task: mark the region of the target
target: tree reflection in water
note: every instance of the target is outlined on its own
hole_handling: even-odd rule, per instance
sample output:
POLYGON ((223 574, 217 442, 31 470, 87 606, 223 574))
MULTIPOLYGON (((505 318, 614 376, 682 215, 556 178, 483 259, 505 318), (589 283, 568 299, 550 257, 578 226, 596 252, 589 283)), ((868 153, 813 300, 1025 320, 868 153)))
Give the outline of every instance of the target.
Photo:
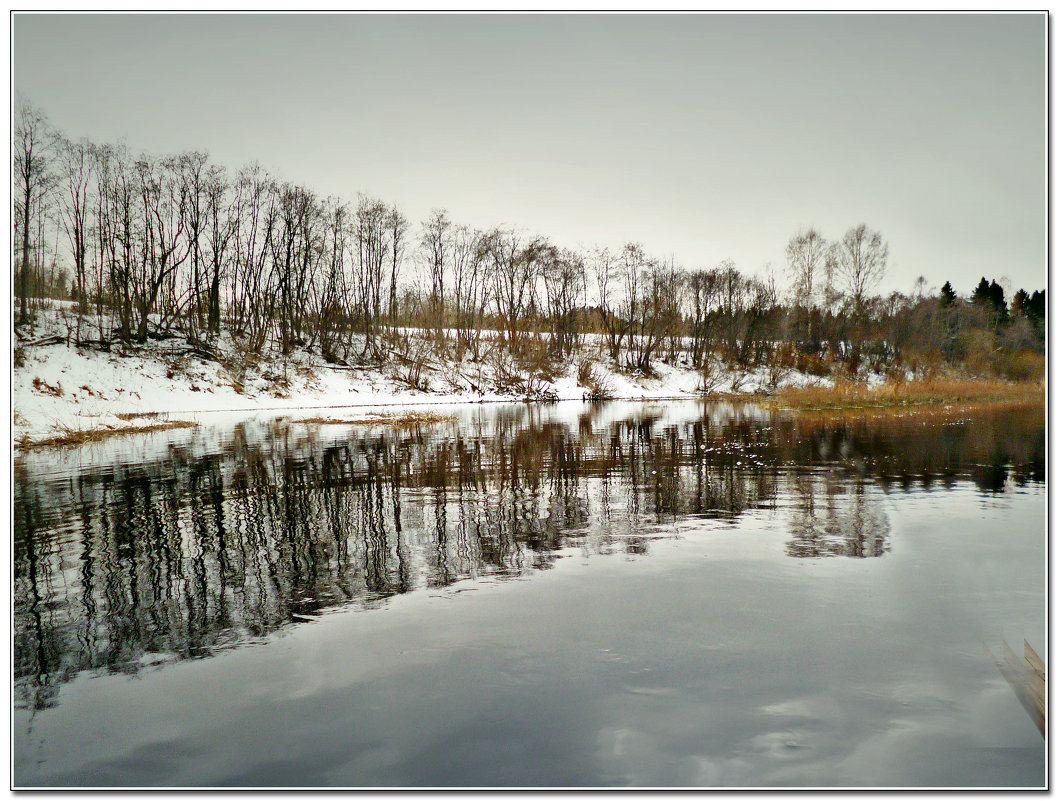
POLYGON ((84 669, 135 672, 145 666, 196 657, 257 638, 332 606, 377 604, 392 595, 488 575, 510 577, 550 567, 564 552, 645 554, 653 537, 673 536, 673 521, 693 517, 733 521, 749 508, 776 507, 790 535, 785 551, 793 557, 879 557, 889 550, 889 525, 879 499, 893 489, 929 490, 971 480, 985 493, 1044 479, 1044 421, 1041 407, 1001 408, 971 415, 907 416, 883 420, 705 412, 673 423, 646 409, 608 423, 605 407, 589 407, 574 424, 544 421, 528 407, 483 413, 477 421, 419 430, 358 432, 279 424, 264 438, 237 427, 222 449, 172 448, 165 459, 85 467, 56 478, 38 477, 24 464, 15 464, 14 569, 16 703, 37 709, 55 704, 59 685, 84 669))

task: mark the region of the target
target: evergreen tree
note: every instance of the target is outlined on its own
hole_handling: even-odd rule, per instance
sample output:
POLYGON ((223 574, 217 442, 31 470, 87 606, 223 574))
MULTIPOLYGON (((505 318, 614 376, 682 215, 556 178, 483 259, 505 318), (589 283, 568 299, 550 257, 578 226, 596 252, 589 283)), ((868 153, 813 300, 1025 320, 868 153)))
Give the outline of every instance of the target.
POLYGON ((1015 292, 1012 298, 1010 306, 1010 313, 1012 317, 1019 316, 1027 316, 1028 312, 1027 306, 1030 298, 1029 294, 1025 290, 1021 288, 1015 292))
POLYGON ((1030 296, 1027 309, 1029 315, 1043 324, 1046 316, 1046 311, 1045 290, 1035 291, 1030 296))
POLYGON ((1036 289, 1024 304, 1023 309, 1026 316, 1031 323, 1038 338, 1043 341, 1045 334, 1046 302, 1045 295, 1045 290, 1036 291, 1036 289))
POLYGON ((989 286, 989 298, 993 308, 994 318, 998 323, 1005 324, 1008 320, 1008 312, 1003 289, 994 279, 989 286))
POLYGON ((949 281, 946 281, 941 290, 940 298, 939 298, 941 306, 948 307, 954 306, 957 298, 957 296, 949 281))
POLYGON ((990 293, 990 285, 983 275, 979 283, 973 291, 971 297, 972 303, 981 306, 986 306, 990 305, 992 301, 990 293))

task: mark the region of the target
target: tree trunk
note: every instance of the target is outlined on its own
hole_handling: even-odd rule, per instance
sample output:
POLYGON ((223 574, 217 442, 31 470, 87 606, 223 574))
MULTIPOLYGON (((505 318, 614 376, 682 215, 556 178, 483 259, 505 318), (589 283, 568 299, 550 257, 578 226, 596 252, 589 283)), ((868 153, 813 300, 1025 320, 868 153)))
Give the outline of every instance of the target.
POLYGON ((27 295, 29 282, 29 235, 31 192, 31 181, 27 174, 25 185, 23 220, 22 262, 19 295, 20 293, 20 312, 19 323, 23 324, 27 321, 28 313, 27 295))

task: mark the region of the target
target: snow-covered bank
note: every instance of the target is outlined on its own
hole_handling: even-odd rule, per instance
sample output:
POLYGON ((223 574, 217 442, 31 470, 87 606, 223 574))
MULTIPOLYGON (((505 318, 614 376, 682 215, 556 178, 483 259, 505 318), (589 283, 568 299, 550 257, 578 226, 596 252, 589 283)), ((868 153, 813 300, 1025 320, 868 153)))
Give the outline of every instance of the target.
MULTIPOLYGON (((592 362, 592 384, 606 386, 608 396, 618 399, 692 398, 703 394, 702 373, 691 368, 655 362, 652 376, 632 376, 614 371, 591 345, 551 380, 526 375, 522 391, 499 387, 510 386, 511 368, 488 361, 435 361, 424 367, 423 389, 414 389, 398 365, 338 367, 327 364, 318 355, 299 350, 285 359, 246 361, 229 342, 219 341, 216 360, 192 353, 182 340, 153 341, 128 353, 73 346, 57 315, 43 312, 16 349, 12 391, 13 438, 17 446, 79 431, 151 426, 174 420, 208 423, 241 414, 266 413, 296 417, 320 416, 320 409, 355 406, 367 410, 426 404, 458 404, 525 400, 528 396, 558 400, 582 400, 590 390, 583 384, 585 360, 592 362), (63 341, 36 345, 51 338, 63 341)), ((736 374, 717 369, 710 375, 710 391, 753 393, 777 387, 777 376, 765 370, 736 374)), ((830 383, 825 379, 788 372, 779 385, 830 383)))

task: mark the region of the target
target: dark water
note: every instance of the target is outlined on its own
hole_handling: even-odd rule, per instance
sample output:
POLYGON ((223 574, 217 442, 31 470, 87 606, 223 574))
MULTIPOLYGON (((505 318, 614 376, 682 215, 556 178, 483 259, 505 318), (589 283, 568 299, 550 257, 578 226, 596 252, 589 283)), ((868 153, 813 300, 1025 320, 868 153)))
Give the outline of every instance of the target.
POLYGON ((14 468, 14 780, 16 786, 568 786, 1042 786, 1045 780, 1045 743, 986 651, 1028 641, 1045 656, 1045 448, 1043 407, 1015 406, 878 417, 794 417, 691 403, 465 407, 458 422, 395 432, 254 421, 23 458, 14 468))

